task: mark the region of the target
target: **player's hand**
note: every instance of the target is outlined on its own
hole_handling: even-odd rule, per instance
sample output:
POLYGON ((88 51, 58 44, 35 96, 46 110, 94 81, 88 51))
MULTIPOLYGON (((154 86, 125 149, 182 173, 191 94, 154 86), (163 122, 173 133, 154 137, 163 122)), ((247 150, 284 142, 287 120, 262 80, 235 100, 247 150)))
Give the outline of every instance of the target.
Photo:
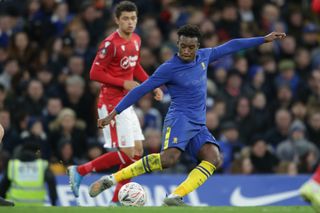
POLYGON ((160 101, 163 99, 163 91, 159 88, 155 88, 157 89, 153 89, 155 90, 153 91, 155 95, 154 98, 155 100, 160 101))
POLYGON ((97 124, 98 128, 102 129, 103 128, 107 125, 112 124, 110 125, 114 125, 113 121, 114 123, 115 121, 113 120, 116 115, 117 114, 115 110, 113 110, 109 115, 104 118, 100 119, 98 119, 97 124))
POLYGON ((139 83, 135 81, 126 80, 124 83, 124 89, 128 90, 129 91, 138 86, 139 86, 139 83))
POLYGON ((280 39, 280 40, 285 38, 286 36, 286 34, 281 32, 271 32, 271 33, 267 35, 264 37, 265 43, 272 42, 272 41, 280 39))

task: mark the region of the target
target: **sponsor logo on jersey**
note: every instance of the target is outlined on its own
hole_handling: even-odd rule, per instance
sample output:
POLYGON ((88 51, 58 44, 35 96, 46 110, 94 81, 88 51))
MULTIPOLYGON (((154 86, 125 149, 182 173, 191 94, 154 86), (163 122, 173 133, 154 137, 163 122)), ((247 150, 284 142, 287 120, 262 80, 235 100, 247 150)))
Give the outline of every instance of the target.
POLYGON ((123 51, 125 51, 125 45, 121 45, 122 52, 123 51))
POLYGON ((120 66, 124 69, 127 69, 128 67, 132 67, 136 66, 136 63, 138 59, 138 57, 136 54, 135 56, 131 56, 127 57, 128 56, 123 57, 120 62, 120 66))

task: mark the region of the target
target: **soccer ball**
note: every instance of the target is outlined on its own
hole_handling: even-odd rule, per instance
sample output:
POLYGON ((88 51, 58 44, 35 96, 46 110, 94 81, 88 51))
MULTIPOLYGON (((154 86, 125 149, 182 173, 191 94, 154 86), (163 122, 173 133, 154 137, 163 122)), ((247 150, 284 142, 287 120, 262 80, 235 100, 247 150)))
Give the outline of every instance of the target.
POLYGON ((140 206, 144 206, 146 202, 146 195, 145 191, 140 184, 134 182, 130 182, 122 186, 119 192, 118 197, 119 200, 122 205, 127 206, 134 206, 138 207, 140 206))

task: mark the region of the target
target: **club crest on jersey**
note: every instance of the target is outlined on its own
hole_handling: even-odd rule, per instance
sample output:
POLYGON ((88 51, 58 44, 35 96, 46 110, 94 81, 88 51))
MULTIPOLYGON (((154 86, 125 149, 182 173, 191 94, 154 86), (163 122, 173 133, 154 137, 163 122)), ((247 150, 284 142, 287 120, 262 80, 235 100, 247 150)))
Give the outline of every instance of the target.
POLYGON ((121 48, 124 52, 125 50, 125 45, 121 45, 121 48))
POLYGON ((204 71, 206 68, 205 63, 203 62, 201 64, 204 71))
POLYGON ((139 46, 137 41, 135 39, 134 42, 136 51, 139 51, 139 46))
POLYGON ((178 143, 178 138, 176 137, 173 138, 173 143, 176 144, 178 143))

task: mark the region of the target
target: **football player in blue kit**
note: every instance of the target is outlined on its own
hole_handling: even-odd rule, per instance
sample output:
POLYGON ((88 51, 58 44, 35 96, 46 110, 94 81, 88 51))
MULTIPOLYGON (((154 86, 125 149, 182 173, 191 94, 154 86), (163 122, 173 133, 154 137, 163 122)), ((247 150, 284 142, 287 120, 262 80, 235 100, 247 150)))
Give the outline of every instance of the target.
POLYGON ((141 85, 130 91, 107 117, 98 120, 98 127, 102 128, 112 122, 114 117, 136 102, 147 93, 162 85, 166 86, 171 97, 171 103, 164 122, 162 140, 162 149, 161 153, 147 155, 129 166, 111 175, 104 176, 90 186, 89 194, 93 197, 97 196, 99 193, 123 180, 131 178, 142 174, 160 170, 173 166, 179 159, 181 153, 185 151, 189 153, 193 159, 199 163, 189 174, 185 181, 180 184, 173 192, 164 199, 164 205, 169 206, 181 206, 185 205, 182 198, 203 184, 213 173, 222 162, 218 144, 206 127, 207 70, 208 65, 214 61, 222 57, 236 52, 245 49, 258 46, 279 39, 284 39, 287 34, 279 32, 273 32, 263 37, 259 37, 235 39, 216 47, 199 49, 200 33, 198 27, 191 25, 184 25, 178 31, 178 53, 174 55, 171 59, 160 65, 153 75, 141 85))

